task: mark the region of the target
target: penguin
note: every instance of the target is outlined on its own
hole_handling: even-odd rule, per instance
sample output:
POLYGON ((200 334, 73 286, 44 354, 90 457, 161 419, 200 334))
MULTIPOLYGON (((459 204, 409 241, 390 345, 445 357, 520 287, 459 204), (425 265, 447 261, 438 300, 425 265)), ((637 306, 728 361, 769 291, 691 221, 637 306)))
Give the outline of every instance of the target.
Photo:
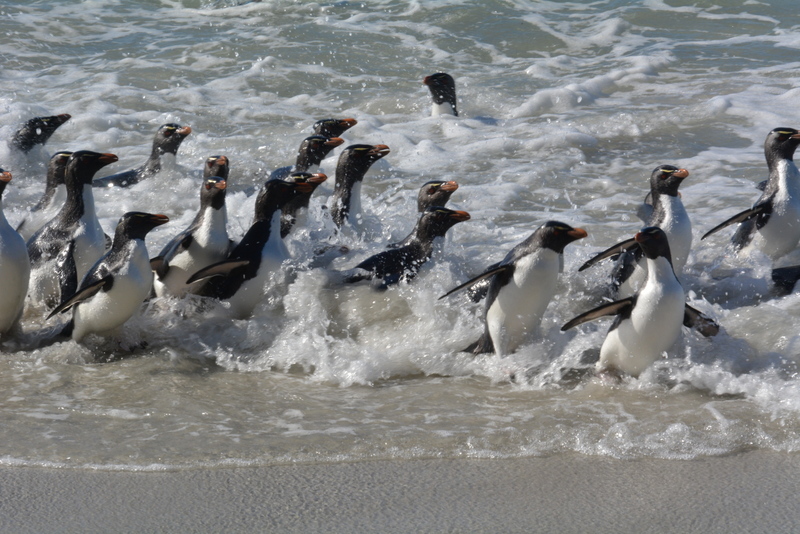
POLYGON ((665 232, 657 227, 645 227, 634 236, 647 261, 647 279, 635 295, 600 306, 578 316, 564 324, 560 330, 565 331, 588 321, 609 315, 616 316, 601 348, 599 360, 596 365, 596 371, 600 374, 607 373, 613 375, 626 374, 636 377, 654 362, 674 344, 680 333, 682 325, 696 327, 703 335, 710 336, 718 334, 719 327, 715 322, 687 304, 683 288, 676 276, 672 266, 669 240, 665 232))
POLYGON ((204 284, 200 281, 192 286, 185 284, 190 275, 207 266, 226 259, 230 244, 227 229, 227 214, 225 201, 227 182, 223 177, 212 176, 203 180, 200 192, 200 209, 189 227, 170 240, 157 256, 150 261, 151 267, 155 274, 153 285, 156 296, 161 297, 167 296, 182 297, 189 293, 198 293, 204 284))
POLYGON ((420 218, 412 238, 409 243, 401 247, 381 252, 363 261, 353 268, 342 273, 344 283, 353 283, 365 280, 370 280, 376 289, 385 289, 389 286, 402 281, 409 282, 414 278, 419 270, 432 256, 436 238, 443 238, 448 230, 456 224, 470 219, 469 213, 462 211, 458 211, 439 206, 432 206, 427 208, 420 218))
POLYGON ((91 184, 94 174, 101 168, 118 160, 117 155, 82 150, 74 152, 68 159, 65 174, 67 200, 56 216, 35 233, 26 245, 31 262, 31 281, 29 290, 34 301, 52 306, 59 303, 62 296, 72 294, 77 286, 78 282, 88 270, 103 254, 106 248, 106 237, 95 212, 94 200, 91 184))
POLYGON ((40 199, 23 217, 16 230, 26 241, 40 228, 47 222, 54 217, 66 199, 65 171, 67 161, 73 152, 61 151, 53 155, 49 161, 44 194, 40 199))
MULTIPOLYGON (((650 192, 637 213, 647 227, 659 227, 666 233, 670 246, 673 267, 678 276, 682 273, 691 249, 692 239, 692 227, 690 219, 684 207, 678 190, 680 185, 690 175, 688 170, 669 165, 661 165, 653 170, 650 177, 650 192)), ((609 257, 618 256, 612 275, 612 292, 619 297, 625 297, 633 295, 646 277, 647 263, 636 239, 629 239, 607 249, 584 263, 578 270, 582 271, 609 257)))
POLYGON ((0 272, 3 278, 3 289, 0 293, 0 336, 4 335, 17 325, 23 311, 29 282, 30 264, 24 239, 14 229, 8 222, 4 214, 2 202, 2 196, 6 187, 12 178, 12 174, 0 168, 0 272))
POLYGON ((361 185, 365 174, 373 163, 390 153, 389 147, 385 145, 354 144, 347 147, 340 155, 337 165, 331 211, 332 218, 337 227, 342 227, 346 221, 357 227, 360 226, 361 210, 361 185))
MULTIPOLYGON (((417 213, 424 213, 428 207, 435 206, 445 206, 453 193, 459 188, 458 183, 454 181, 433 180, 425 183, 420 189, 417 198, 417 213)), ((407 245, 414 237, 417 229, 415 227, 409 235, 401 241, 387 245, 387 248, 398 248, 407 245)))
POLYGON ((72 309, 73 317, 60 332, 60 336, 70 337, 78 343, 88 334, 108 335, 120 327, 138 311, 142 303, 151 293, 153 276, 144 239, 149 231, 170 221, 165 215, 136 212, 128 212, 119 220, 111 249, 96 262, 82 279, 79 287, 48 315, 47 319, 72 309))
POLYGON ((169 123, 161 126, 157 131, 153 141, 151 155, 143 165, 135 169, 100 178, 93 182, 93 187, 129 187, 141 181, 154 176, 161 171, 161 156, 168 153, 174 156, 185 138, 192 132, 192 127, 169 123))
POLYGON ((293 172, 284 180, 293 183, 307 183, 311 185, 310 191, 306 192, 297 192, 289 202, 282 208, 281 223, 281 237, 284 238, 288 236, 292 229, 297 223, 298 219, 306 214, 309 204, 311 196, 318 186, 327 180, 327 175, 321 173, 293 172))
POLYGON ((430 91, 433 103, 431 116, 447 115, 458 116, 455 83, 453 77, 446 73, 437 73, 424 77, 423 84, 427 85, 430 91))
POLYGON ((337 137, 329 138, 318 135, 314 135, 304 139, 299 148, 295 164, 291 166, 280 167, 271 173, 269 179, 286 179, 292 172, 306 172, 313 173, 317 171, 322 160, 336 147, 344 143, 343 139, 337 137))
POLYGON ((230 302, 231 312, 236 318, 245 318, 251 315, 256 306, 263 298, 271 277, 281 271, 284 261, 289 260, 289 253, 280 236, 281 210, 297 193, 309 193, 314 186, 305 182, 297 183, 278 180, 267 180, 256 198, 254 222, 239 243, 228 255, 227 259, 202 269, 195 273, 187 280, 187 284, 213 277, 207 284, 203 291, 203 295, 230 302))
POLYGON ((313 128, 314 135, 319 135, 328 138, 340 137, 346 131, 357 124, 357 120, 353 118, 339 119, 334 119, 323 119, 314 123, 313 128))
POLYGON ((478 340, 463 350, 475 354, 495 352, 501 358, 511 354, 538 330, 544 312, 555 294, 559 274, 563 268, 563 250, 569 244, 588 235, 583 228, 574 228, 558 221, 547 221, 530 236, 512 249, 498 265, 447 292, 440 299, 488 278, 492 278, 484 307, 484 332, 478 340))
POLYGON ((44 117, 35 117, 29 120, 19 129, 14 134, 9 142, 10 146, 27 154, 36 144, 44 145, 58 128, 70 119, 72 115, 66 114, 60 114, 60 115, 44 117))
POLYGON ((207 179, 211 177, 219 177, 226 181, 228 180, 229 173, 230 161, 225 155, 214 155, 208 157, 205 162, 203 169, 203 179, 207 179))
POLYGON ((752 245, 758 248, 774 261, 795 249, 800 241, 800 173, 793 160, 793 155, 800 142, 800 132, 794 128, 781 127, 771 130, 765 141, 764 149, 769 171, 769 176, 762 194, 753 207, 732 217, 708 231, 702 236, 701 240, 732 224, 740 223, 738 228, 732 239, 733 246, 736 251, 741 251, 752 245))

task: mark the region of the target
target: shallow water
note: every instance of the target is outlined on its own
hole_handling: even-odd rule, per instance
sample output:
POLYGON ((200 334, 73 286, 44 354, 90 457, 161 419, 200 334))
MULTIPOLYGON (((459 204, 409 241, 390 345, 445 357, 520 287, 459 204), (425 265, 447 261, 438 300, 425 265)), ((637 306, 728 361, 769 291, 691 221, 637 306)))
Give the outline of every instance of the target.
MULTIPOLYGON (((3 203, 13 224, 41 194, 44 164, 56 149, 112 151, 121 159, 97 176, 136 167, 147 157, 154 131, 166 121, 191 125, 193 131, 159 177, 126 190, 95 191, 99 214, 107 233, 129 209, 166 213, 173 221, 149 234, 147 246, 153 255, 195 216, 200 165, 211 154, 226 154, 232 162, 228 204, 231 236, 241 236, 251 222, 253 199, 245 194, 274 168, 292 163, 297 146, 320 117, 355 117, 360 123, 342 136, 349 143, 387 144, 392 152, 370 170, 363 188, 365 235, 341 237, 353 252, 332 265, 347 269, 413 227, 416 191, 427 179, 458 180, 451 204, 473 216, 450 231, 442 249, 412 284, 381 293, 364 286, 341 289, 327 284, 324 268, 308 268, 312 250, 331 233, 323 207, 333 187, 327 182, 314 194, 308 226, 288 243, 298 270, 283 294, 265 300, 249 321, 231 320, 224 305, 189 300, 153 300, 126 326, 122 340, 95 338, 33 350, 27 349, 57 324, 34 309, 25 314, 22 337, 4 342, 0 370, 1 463, 138 470, 207 466, 418 457, 522 457, 570 452, 617 457, 689 458, 755 449, 795 451, 800 447, 800 297, 769 298, 769 260, 757 254, 736 258, 727 247, 730 230, 700 243, 703 232, 752 204, 767 173, 761 145, 774 126, 798 126, 800 17, 789 3, 599 2, 289 2, 179 1, 51 2, 1 4, 0 136, 7 138, 27 117, 67 112, 73 116, 44 147, 22 157, 0 143, 0 165, 15 174, 3 203), (684 167, 691 173, 681 190, 694 227, 694 249, 682 278, 691 304, 718 319, 724 331, 711 341, 689 330, 664 359, 637 378, 610 385, 594 378, 564 382, 561 375, 601 344, 609 322, 600 320, 562 334, 559 325, 600 302, 610 266, 576 272, 583 260, 640 229, 636 213, 652 169, 663 162, 684 167), (506 359, 458 353, 482 332, 482 309, 459 296, 437 301, 439 295, 497 260, 548 218, 587 228, 590 237, 566 248, 564 274, 537 339, 506 359), (438 71, 451 72, 458 85, 460 117, 432 118, 423 76, 438 71), (145 341, 148 347, 128 354, 119 347, 145 341)), ((331 181, 339 148, 322 164, 331 181)), ((780 264, 800 263, 796 252, 780 264)))

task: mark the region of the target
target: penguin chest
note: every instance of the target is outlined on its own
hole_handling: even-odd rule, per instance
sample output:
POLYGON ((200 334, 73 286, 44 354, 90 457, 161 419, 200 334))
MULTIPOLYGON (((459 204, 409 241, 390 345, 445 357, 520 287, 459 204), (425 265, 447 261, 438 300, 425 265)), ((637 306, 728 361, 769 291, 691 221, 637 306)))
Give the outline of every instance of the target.
POLYGON ((541 249, 516 260, 513 274, 504 286, 500 287, 493 301, 488 305, 486 313, 486 326, 494 345, 496 353, 502 356, 514 351, 531 335, 538 329, 542 317, 555 292, 558 276, 561 255, 549 249, 541 249))
POLYGON ((780 163, 781 185, 772 200, 772 211, 767 223, 758 230, 761 239, 758 244, 759 248, 772 259, 777 259, 787 254, 796 248, 800 239, 800 176, 796 167, 792 162, 784 161, 780 163))
POLYGON ((265 244, 261 254, 258 269, 253 277, 243 281, 241 285, 230 299, 231 309, 234 315, 241 318, 249 316, 261 300, 282 284, 284 277, 283 263, 289 259, 289 252, 280 237, 279 230, 272 229, 270 240, 265 244))
POLYGON ((29 284, 30 272, 30 263, 25 242, 22 238, 3 218, 0 222, 0 271, 3 277, 3 288, 0 292, 0 333, 8 331, 14 324, 22 311, 29 284))
POLYGON ((687 261, 691 249, 692 241, 692 226, 688 215, 679 197, 672 197, 665 194, 662 199, 664 214, 661 220, 651 225, 658 226, 666 233, 669 242, 672 259, 673 267, 676 273, 681 273, 687 261))
POLYGON ((103 255, 105 251, 105 235, 99 223, 95 217, 87 220, 81 220, 76 231, 73 235, 74 247, 73 257, 75 262, 78 279, 80 281, 89 270, 103 255))

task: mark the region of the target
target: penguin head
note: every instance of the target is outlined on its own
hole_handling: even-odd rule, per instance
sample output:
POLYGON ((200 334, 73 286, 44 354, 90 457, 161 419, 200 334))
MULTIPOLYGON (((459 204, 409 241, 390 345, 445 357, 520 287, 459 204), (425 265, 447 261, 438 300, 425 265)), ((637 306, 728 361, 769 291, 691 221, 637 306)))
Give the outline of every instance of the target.
POLYGON ((227 180, 219 176, 212 176, 205 179, 201 188, 201 207, 211 206, 214 209, 220 209, 224 206, 227 186, 227 180))
POLYGON ((429 206, 421 216, 417 226, 417 230, 416 237, 422 241, 431 240, 435 238, 444 236, 449 229, 456 224, 470 219, 469 213, 465 211, 452 210, 441 206, 429 206))
POLYGON ((389 147, 385 145, 354 144, 349 146, 341 153, 337 164, 336 175, 337 183, 343 183, 352 184, 363 179, 364 175, 373 163, 390 153, 389 147))
POLYGON ((639 244, 647 259, 655 259, 659 257, 666 257, 671 262, 671 254, 667 236, 663 230, 658 227, 647 227, 640 230, 634 237, 635 241, 639 244))
POLYGON ((800 142, 800 132, 795 129, 787 127, 780 127, 772 130, 766 138, 764 147, 765 151, 765 155, 769 165, 771 166, 773 161, 780 159, 787 159, 792 160, 794 153, 800 142))
POLYGON ((344 143, 344 140, 338 137, 332 137, 330 138, 319 135, 314 135, 304 139, 299 149, 299 153, 300 159, 303 159, 305 163, 317 165, 336 147, 344 143))
POLYGON ((423 84, 427 85, 430 91, 434 104, 450 103, 454 112, 457 116, 456 105, 456 95, 455 82, 452 76, 446 73, 441 72, 426 76, 423 80, 423 84))
POLYGON ((59 127, 70 119, 72 115, 66 114, 60 114, 60 115, 44 117, 35 117, 27 121, 21 129, 17 131, 12 140, 12 144, 23 150, 27 151, 37 144, 44 144, 59 127))
POLYGON ((203 170, 203 178, 205 179, 211 177, 220 177, 226 180, 228 179, 229 169, 229 159, 223 155, 213 155, 206 159, 203 170))
POLYGON ((4 170, 0 167, 0 197, 5 190, 7 184, 11 181, 12 177, 12 173, 4 170))
POLYGON ((144 239, 148 232, 156 227, 168 222, 169 218, 165 215, 140 212, 126 212, 117 224, 114 242, 117 243, 119 238, 130 239, 144 239))
POLYGON ((173 123, 169 123, 161 126, 156 132, 153 143, 153 149, 161 154, 168 153, 175 155, 181 143, 192 131, 191 127, 187 126, 183 126, 173 123))
POLYGON ((67 163, 73 152, 65 151, 59 151, 52 156, 48 163, 47 180, 47 185, 50 187, 54 187, 65 183, 65 172, 67 163))
POLYGON ((338 137, 351 127, 357 124, 357 120, 353 118, 339 119, 331 119, 318 120, 313 126, 314 134, 323 136, 329 138, 338 137))
POLYGON ((424 212, 429 206, 445 206, 449 200, 453 192, 457 190, 459 186, 455 181, 434 180, 426 183, 420 188, 418 195, 418 212, 424 212))
POLYGON ((679 168, 671 165, 662 165, 653 170, 650 180, 651 191, 675 197, 679 195, 678 189, 683 180, 690 175, 686 169, 679 168))
POLYGON ((275 211, 280 210, 299 193, 308 193, 312 192, 315 186, 307 182, 290 182, 278 179, 273 179, 266 182, 259 192, 255 205, 255 220, 258 221, 270 220, 275 211))
POLYGON ((311 185, 311 190, 309 193, 314 191, 318 186, 327 180, 327 175, 322 173, 294 172, 285 178, 285 181, 293 183, 307 183, 311 185))
POLYGON ((587 237, 587 232, 581 228, 574 228, 567 224, 556 221, 548 221, 535 231, 533 235, 533 241, 541 247, 550 249, 560 254, 563 253, 565 246, 575 241, 587 237))
POLYGON ((101 153, 85 150, 81 150, 72 153, 67 162, 65 173, 65 181, 68 187, 79 184, 91 184, 93 178, 96 172, 107 165, 118 161, 118 157, 114 154, 108 153, 101 153))

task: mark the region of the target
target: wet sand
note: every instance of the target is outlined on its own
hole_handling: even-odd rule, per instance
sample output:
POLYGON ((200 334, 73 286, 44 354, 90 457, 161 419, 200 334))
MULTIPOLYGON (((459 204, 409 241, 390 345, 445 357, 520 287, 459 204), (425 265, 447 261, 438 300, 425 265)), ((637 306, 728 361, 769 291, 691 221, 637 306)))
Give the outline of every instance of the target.
POLYGON ((800 528, 800 454, 753 452, 739 455, 691 460, 619 460, 573 455, 511 460, 428 460, 368 462, 153 472, 121 472, 15 467, 0 468, 0 531, 8 533, 35 532, 277 532, 281 533, 452 532, 667 533, 793 532, 800 528))

